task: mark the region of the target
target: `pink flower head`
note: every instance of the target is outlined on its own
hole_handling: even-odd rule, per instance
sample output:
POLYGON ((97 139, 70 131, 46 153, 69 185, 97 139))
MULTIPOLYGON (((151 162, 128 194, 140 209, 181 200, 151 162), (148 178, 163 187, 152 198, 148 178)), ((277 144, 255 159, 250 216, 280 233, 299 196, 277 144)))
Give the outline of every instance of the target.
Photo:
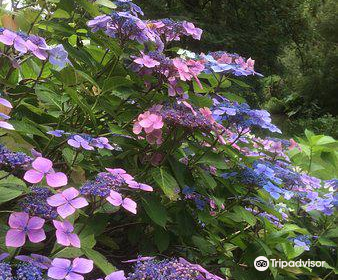
POLYGON ((53 220, 53 223, 56 229, 56 233, 57 243, 64 246, 71 246, 79 248, 81 247, 81 243, 79 238, 77 234, 73 233, 74 229, 73 225, 68 221, 66 220, 62 222, 61 221, 53 220))
POLYGON ((48 56, 48 53, 43 49, 34 43, 30 40, 27 40, 26 42, 26 46, 28 50, 32 52, 36 57, 42 60, 46 60, 48 56))
POLYGON ((149 56, 142 53, 142 57, 136 58, 134 61, 135 63, 148 68, 152 68, 156 66, 160 65, 160 61, 159 63, 158 61, 153 59, 149 56))
POLYGON ((79 191, 72 187, 52 196, 47 199, 47 202, 50 206, 57 207, 57 211, 62 218, 65 218, 73 214, 76 210, 84 207, 88 205, 88 203, 86 199, 82 197, 78 197, 79 195, 79 191))
POLYGON ((195 39, 200 40, 203 32, 203 30, 199 28, 195 27, 196 26, 192 23, 185 21, 183 22, 183 26, 187 33, 193 37, 195 39))
POLYGON ((248 60, 247 58, 246 65, 246 69, 250 70, 254 70, 254 68, 255 60, 251 59, 251 56, 248 60))
POLYGON ((56 258, 52 261, 51 266, 48 270, 48 277, 59 280, 65 279, 68 280, 84 280, 83 274, 90 273, 93 269, 93 261, 91 260, 86 259, 82 258, 75 258, 72 263, 71 260, 59 258, 56 258))
POLYGON ((4 30, 2 34, 0 36, 0 42, 1 42, 6 45, 10 46, 14 46, 15 49, 21 53, 26 53, 27 51, 27 46, 25 40, 24 40, 17 34, 13 32, 8 30, 4 30))
POLYGON ((162 118, 162 116, 147 111, 138 116, 137 123, 136 121, 133 128, 133 132, 137 135, 141 133, 142 129, 144 129, 144 130, 147 134, 152 132, 153 130, 160 129, 162 128, 164 124, 162 118))
POLYGON ((134 177, 129 174, 123 169, 119 168, 113 169, 109 168, 105 168, 107 171, 113 175, 121 178, 126 182, 134 180, 134 177))
POLYGON ((137 212, 137 206, 136 202, 129 198, 127 198, 123 199, 122 195, 119 193, 115 191, 111 190, 110 193, 110 195, 106 198, 108 202, 117 207, 120 206, 121 206, 131 213, 136 214, 137 212))
POLYGON ((22 212, 17 212, 11 214, 9 218, 9 224, 10 228, 6 235, 6 246, 11 247, 20 247, 24 245, 26 241, 27 234, 29 239, 32 243, 38 243, 45 240, 46 236, 43 228, 45 221, 44 219, 37 217, 32 217, 30 218, 28 213, 22 212))
POLYGON ((126 279, 124 271, 120 270, 122 271, 116 271, 112 273, 105 277, 105 280, 126 280, 127 278, 126 279))
POLYGON ((180 78, 183 81, 191 80, 192 76, 188 67, 185 61, 179 58, 174 58, 173 61, 173 63, 177 70, 180 78))
POLYGON ((47 269, 50 267, 51 261, 49 258, 42 255, 36 254, 31 254, 30 256, 20 255, 16 256, 15 259, 25 262, 31 263, 38 267, 42 269, 47 269))
POLYGON ((139 189, 144 191, 151 192, 153 191, 153 188, 150 186, 146 184, 135 182, 137 181, 129 181, 128 184, 129 187, 133 189, 139 189))
POLYGON ((35 184, 42 181, 42 180, 46 175, 46 180, 48 185, 52 187, 56 188, 67 185, 68 181, 67 177, 64 173, 60 172, 55 172, 52 167, 53 165, 52 161, 48 159, 41 157, 37 157, 32 163, 32 165, 33 169, 28 170, 25 174, 23 179, 30 183, 35 184))

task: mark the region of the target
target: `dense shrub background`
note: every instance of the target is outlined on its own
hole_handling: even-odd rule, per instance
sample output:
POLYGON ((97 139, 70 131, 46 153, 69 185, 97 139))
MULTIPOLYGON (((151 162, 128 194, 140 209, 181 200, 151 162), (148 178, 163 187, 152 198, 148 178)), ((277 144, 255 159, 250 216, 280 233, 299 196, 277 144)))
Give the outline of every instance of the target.
POLYGON ((131 1, 44 0, 36 1, 12 1, 12 10, 1 9, 0 51, 0 279, 32 280, 57 279, 77 280, 83 278, 69 273, 83 274, 85 279, 128 280, 158 279, 168 273, 163 280, 278 279, 335 279, 337 271, 337 141, 323 132, 336 135, 334 80, 336 49, 331 31, 334 24, 333 1, 135 1, 145 10, 145 17, 131 1), (258 272, 253 265, 255 258, 260 255, 283 260, 325 260, 325 266, 320 268, 270 268, 264 272, 258 272), (282 125, 280 130, 262 107, 268 108, 282 125), (170 17, 175 20, 147 20, 170 17), (318 99, 313 84, 322 95, 318 99), (63 271, 56 277, 57 265, 63 271))

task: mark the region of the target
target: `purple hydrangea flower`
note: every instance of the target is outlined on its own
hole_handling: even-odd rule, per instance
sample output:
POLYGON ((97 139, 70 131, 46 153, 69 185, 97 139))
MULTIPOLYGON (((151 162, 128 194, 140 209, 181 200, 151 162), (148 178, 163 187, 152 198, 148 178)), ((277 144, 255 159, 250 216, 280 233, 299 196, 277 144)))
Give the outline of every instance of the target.
POLYGON ((73 225, 68 221, 66 220, 62 222, 55 220, 54 219, 53 223, 56 229, 56 231, 57 243, 58 243, 64 246, 71 246, 79 248, 81 247, 81 243, 79 238, 77 234, 73 233, 74 229, 73 225))
POLYGON ((0 42, 1 42, 6 45, 11 46, 13 46, 15 50, 19 51, 21 53, 26 53, 28 49, 25 40, 21 38, 18 34, 9 30, 4 30, 0 36, 0 42))
POLYGON ((82 258, 76 258, 72 261, 67 259, 57 258, 56 258, 52 261, 51 266, 48 270, 48 277, 50 277, 54 279, 63 280, 61 279, 72 280, 84 280, 84 278, 82 274, 86 274, 92 271, 93 269, 93 261, 91 260, 86 259, 82 258))
POLYGON ((35 184, 41 182, 44 177, 46 177, 47 184, 52 187, 56 188, 67 185, 68 181, 68 179, 66 175, 62 172, 55 172, 52 167, 53 167, 53 162, 48 159, 41 157, 37 157, 32 163, 32 165, 33 169, 28 170, 25 174, 23 179, 30 183, 35 184))
POLYGON ((64 219, 69 216, 75 213, 76 209, 79 209, 84 207, 88 205, 88 203, 85 198, 81 197, 77 197, 79 196, 79 191, 72 187, 67 189, 48 198, 47 201, 50 206, 57 207, 57 211, 62 218, 64 219))
POLYGON ((68 54, 65 50, 63 46, 60 44, 55 47, 49 49, 49 62, 52 64, 57 66, 61 69, 65 67, 67 63, 71 63, 70 62, 68 58, 68 54))
POLYGON ((24 212, 17 212, 11 214, 9 218, 9 224, 10 228, 6 235, 6 246, 11 247, 20 247, 24 245, 26 241, 26 235, 29 239, 32 243, 38 243, 42 241, 46 238, 45 232, 44 232, 43 228, 45 221, 44 219, 37 217, 32 217, 30 218, 28 214, 24 212))

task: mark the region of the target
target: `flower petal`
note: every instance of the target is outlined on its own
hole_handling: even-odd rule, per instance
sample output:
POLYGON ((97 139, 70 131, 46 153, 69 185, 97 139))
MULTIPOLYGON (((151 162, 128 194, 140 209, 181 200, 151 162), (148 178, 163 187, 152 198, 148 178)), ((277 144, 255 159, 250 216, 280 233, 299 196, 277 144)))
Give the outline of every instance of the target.
POLYGON ((62 195, 69 201, 73 199, 79 195, 79 191, 73 187, 71 187, 67 189, 62 192, 62 195))
POLYGON ((68 179, 66 175, 64 173, 60 172, 55 172, 57 173, 51 173, 46 175, 46 180, 48 185, 54 188, 56 188, 67 185, 68 181, 68 179))
POLYGON ((64 204, 68 202, 67 201, 65 197, 60 193, 56 194, 48 198, 47 199, 47 203, 51 206, 56 207, 64 204))
POLYGON ((65 204, 61 206, 57 207, 57 211, 60 216, 64 219, 71 215, 75 212, 75 208, 73 207, 68 203, 65 204))
POLYGON ((69 145, 75 148, 80 148, 80 143, 73 139, 69 139, 67 142, 69 145))
POLYGON ((12 104, 7 100, 3 98, 0 97, 0 104, 8 108, 13 108, 12 104))
POLYGON ((45 220, 39 217, 33 217, 29 219, 28 224, 27 226, 28 230, 35 229, 40 229, 44 226, 45 220))
POLYGON ((67 271, 65 268, 54 267, 50 267, 48 271, 48 277, 50 277, 54 279, 61 280, 61 279, 65 279, 66 276, 68 272, 67 271))
POLYGON ((73 267, 72 271, 75 272, 82 273, 82 274, 91 272, 93 269, 93 261, 91 260, 86 259, 82 258, 75 258, 73 261, 73 267))
POLYGON ((82 197, 77 197, 79 198, 76 198, 71 201, 70 202, 70 203, 74 208, 79 209, 84 207, 88 205, 88 203, 86 199, 82 197))
POLYGON ((75 273, 71 272, 64 278, 67 280, 84 280, 84 277, 82 275, 75 273))
POLYGON ((52 168, 53 164, 51 160, 41 157, 39 157, 35 159, 32 164, 33 168, 40 172, 45 173, 49 172, 52 168))
POLYGON ((56 258, 52 261, 51 265, 54 267, 62 268, 64 269, 68 269, 71 265, 71 261, 67 259, 60 258, 56 258))
POLYGON ((15 129, 12 125, 7 122, 3 121, 0 121, 0 128, 2 128, 10 130, 15 130, 15 129))
POLYGON ((64 231, 60 230, 56 230, 56 231, 55 235, 56 233, 57 243, 59 243, 61 245, 66 246, 70 246, 69 234, 66 234, 64 231))
POLYGON ((16 213, 12 213, 9 218, 9 226, 14 229, 21 229, 25 228, 29 220, 29 216, 27 213, 23 212, 14 212, 16 213))
POLYGON ((126 279, 124 271, 116 271, 112 273, 105 277, 105 280, 124 280, 126 279))
POLYGON ((115 191, 111 190, 110 194, 111 195, 106 198, 108 202, 109 202, 114 206, 120 206, 122 203, 123 199, 120 193, 119 193, 115 191))
POLYGON ((29 170, 24 174, 24 180, 25 180, 30 183, 35 184, 39 182, 43 179, 44 175, 44 174, 40 172, 33 169, 29 170))
POLYGON ((23 230, 11 229, 7 232, 6 237, 6 246, 9 247, 13 247, 18 248, 16 247, 21 247, 25 244, 26 240, 26 236, 23 230))
POLYGON ((43 229, 32 229, 34 230, 29 230, 28 233, 29 240, 33 243, 38 243, 46 239, 46 237, 45 233, 43 229))
POLYGON ((71 245, 77 248, 81 248, 81 242, 77 234, 71 233, 73 234, 69 234, 68 237, 71 245))
POLYGON ((129 198, 125 198, 123 201, 122 206, 124 208, 128 211, 134 214, 138 213, 137 212, 137 206, 136 202, 129 198))

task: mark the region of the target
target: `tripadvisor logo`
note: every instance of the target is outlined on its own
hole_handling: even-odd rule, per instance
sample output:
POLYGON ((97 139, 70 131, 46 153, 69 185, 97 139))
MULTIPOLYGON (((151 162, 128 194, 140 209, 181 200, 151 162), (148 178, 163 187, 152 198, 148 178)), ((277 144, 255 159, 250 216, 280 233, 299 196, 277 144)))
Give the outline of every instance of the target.
POLYGON ((274 259, 270 259, 270 260, 264 256, 258 256, 254 261, 254 267, 259 271, 264 271, 268 269, 270 264, 273 267, 285 268, 286 267, 324 267, 325 263, 325 261, 317 261, 311 260, 309 259, 305 261, 300 259, 301 260, 293 261, 285 261, 274 259))
POLYGON ((254 261, 254 266, 256 269, 256 270, 260 271, 264 271, 268 269, 269 265, 269 259, 267 259, 267 258, 263 256, 261 256, 257 257, 254 261))

